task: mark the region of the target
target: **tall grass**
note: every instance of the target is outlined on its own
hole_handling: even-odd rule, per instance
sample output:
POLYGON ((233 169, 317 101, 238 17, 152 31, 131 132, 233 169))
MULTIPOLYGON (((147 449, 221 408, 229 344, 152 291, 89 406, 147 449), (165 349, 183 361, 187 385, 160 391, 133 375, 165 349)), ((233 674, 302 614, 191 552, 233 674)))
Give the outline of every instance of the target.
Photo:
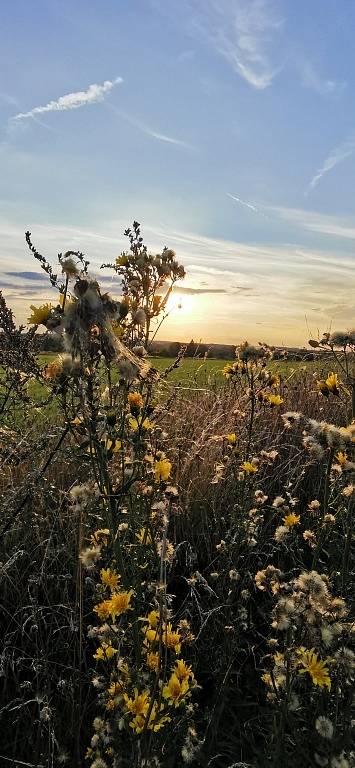
MULTIPOLYGON (((346 768, 354 765, 352 704, 354 692, 354 491, 353 336, 323 340, 335 354, 334 371, 308 368, 296 374, 272 361, 272 349, 242 344, 220 380, 206 376, 202 386, 182 387, 166 373, 157 374, 145 355, 158 313, 153 291, 144 298, 149 281, 175 262, 175 255, 153 259, 135 234, 130 237, 130 251, 118 258, 117 269, 126 270, 124 310, 89 279, 83 254, 59 256, 65 281, 58 286, 62 298, 56 307, 33 308, 32 320, 63 334, 69 354, 38 367, 32 331, 17 330, 6 306, 2 303, 1 388, 2 415, 0 480, 2 493, 1 614, 4 641, 1 659, 1 712, 0 765, 168 768, 312 767, 346 768), (47 395, 40 404, 29 394, 32 386, 44 387, 47 395)), ((55 285, 53 268, 31 247, 55 285)))

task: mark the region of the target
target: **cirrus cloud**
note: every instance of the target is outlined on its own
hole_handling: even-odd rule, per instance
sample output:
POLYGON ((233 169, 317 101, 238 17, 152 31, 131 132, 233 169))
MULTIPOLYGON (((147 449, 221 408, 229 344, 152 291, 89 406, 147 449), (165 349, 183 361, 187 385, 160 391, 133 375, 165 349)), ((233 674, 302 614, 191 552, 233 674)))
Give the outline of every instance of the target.
POLYGON ((41 106, 37 106, 26 112, 21 112, 13 116, 10 120, 17 121, 32 118, 37 115, 49 112, 62 111, 70 110, 82 107, 86 105, 103 101, 106 95, 117 85, 123 82, 122 77, 118 77, 113 80, 106 80, 101 84, 90 84, 86 91, 77 91, 61 96, 56 100, 51 101, 45 105, 41 106))

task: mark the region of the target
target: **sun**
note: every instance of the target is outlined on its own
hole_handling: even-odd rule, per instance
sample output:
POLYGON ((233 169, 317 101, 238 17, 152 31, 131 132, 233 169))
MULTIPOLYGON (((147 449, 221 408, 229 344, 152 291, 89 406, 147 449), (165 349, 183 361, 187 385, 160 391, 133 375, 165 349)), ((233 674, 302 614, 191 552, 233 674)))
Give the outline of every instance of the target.
POLYGON ((182 313, 184 315, 193 313, 194 305, 194 296, 190 295, 191 294, 179 293, 178 291, 172 293, 169 298, 167 302, 166 308, 168 313, 173 313, 174 315, 182 313))

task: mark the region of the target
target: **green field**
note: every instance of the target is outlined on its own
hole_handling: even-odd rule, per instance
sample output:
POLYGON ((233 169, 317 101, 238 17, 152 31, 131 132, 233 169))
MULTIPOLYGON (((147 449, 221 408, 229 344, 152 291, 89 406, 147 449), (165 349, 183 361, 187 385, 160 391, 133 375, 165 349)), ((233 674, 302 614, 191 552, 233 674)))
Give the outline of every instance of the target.
MULTIPOLYGON (((167 377, 167 381, 176 386, 185 387, 206 387, 223 382, 222 371, 225 365, 234 361, 209 358, 184 358, 178 367, 170 372, 167 377)), ((327 376, 329 371, 334 369, 334 362, 321 360, 315 361, 278 361, 270 361, 269 369, 277 372, 284 377, 293 377, 306 371, 310 373, 316 373, 319 379, 327 376)), ((150 362, 162 375, 173 363, 175 359, 164 357, 151 357, 150 362)), ((57 357, 57 353, 41 353, 38 358, 43 366, 57 357)))

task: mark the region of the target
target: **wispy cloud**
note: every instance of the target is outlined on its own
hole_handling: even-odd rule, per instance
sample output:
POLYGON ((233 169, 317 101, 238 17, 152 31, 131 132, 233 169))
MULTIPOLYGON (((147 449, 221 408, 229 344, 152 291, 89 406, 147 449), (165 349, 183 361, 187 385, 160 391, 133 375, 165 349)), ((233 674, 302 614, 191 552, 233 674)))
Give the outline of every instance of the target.
POLYGON ((328 154, 323 163, 311 180, 308 186, 305 194, 307 194, 318 185, 323 176, 353 154, 355 150, 355 136, 354 136, 339 144, 328 154))
POLYGON ((281 68, 280 63, 276 64, 274 59, 276 51, 280 51, 275 37, 280 34, 283 24, 283 20, 278 12, 278 0, 178 0, 151 0, 161 13, 168 14, 181 23, 192 37, 199 38, 226 60, 236 73, 255 89, 261 90, 270 86, 274 77, 281 68))
POLYGON ((242 206, 256 213, 261 215, 266 218, 264 213, 261 211, 254 205, 243 200, 237 196, 227 192, 226 194, 227 196, 235 201, 242 206))
MULTIPOLYGON (((189 283, 177 288, 177 293, 191 293, 195 300, 194 313, 170 318, 164 332, 164 338, 190 339, 191 335, 209 341, 237 341, 244 337, 253 341, 258 339, 255 326, 263 322, 263 331, 270 343, 302 343, 308 338, 308 332, 304 325, 304 316, 316 311, 320 330, 326 328, 333 317, 340 323, 348 320, 339 317, 339 308, 353 306, 353 293, 350 277, 355 269, 352 255, 335 251, 319 251, 290 245, 250 244, 203 236, 196 232, 174 230, 158 225, 143 228, 153 253, 164 242, 177 250, 179 259, 186 267, 189 283), (216 299, 211 304, 213 293, 216 299)), ((124 222, 114 219, 102 222, 97 229, 32 223, 32 234, 42 253, 51 253, 69 248, 84 250, 91 262, 92 274, 96 275, 104 254, 107 262, 114 258, 124 239, 116 234, 124 230, 124 222)), ((52 289, 34 278, 30 261, 24 261, 23 236, 22 228, 10 221, 1 220, 0 234, 7 257, 2 269, 23 274, 9 276, 9 280, 0 280, 10 301, 19 320, 25 319, 30 301, 51 300, 52 289)), ((119 295, 120 284, 114 279, 110 288, 114 296, 119 295)))
POLYGON ((226 0, 222 2, 210 0, 210 5, 216 15, 217 26, 211 31, 216 48, 227 60, 237 73, 253 87, 260 90, 264 89, 271 85, 273 79, 279 68, 272 61, 274 34, 281 29, 283 22, 276 12, 276 6, 273 0, 241 0, 237 3, 232 0, 226 0))
POLYGON ((268 206, 264 208, 270 215, 279 217, 290 223, 301 227, 306 230, 322 234, 351 240, 355 239, 355 220, 324 214, 316 211, 278 206, 268 206))
POLYGON ((86 91, 79 91, 70 93, 60 97, 56 100, 52 100, 47 104, 43 106, 37 106, 26 112, 21 112, 13 116, 10 120, 17 121, 32 118, 37 115, 49 112, 64 111, 79 108, 91 104, 103 101, 106 95, 117 85, 123 82, 122 77, 118 77, 113 80, 107 80, 100 84, 90 84, 86 91))
POLYGON ((310 61, 308 61, 303 58, 298 63, 298 69, 300 69, 302 79, 302 83, 304 86, 313 90, 319 94, 324 96, 331 95, 338 95, 342 93, 346 86, 347 83, 328 78, 322 77, 310 61))
POLYGON ((119 117, 126 121, 143 133, 148 136, 159 141, 189 149, 195 149, 191 144, 185 141, 154 130, 145 123, 130 115, 111 104, 106 106, 119 117))

